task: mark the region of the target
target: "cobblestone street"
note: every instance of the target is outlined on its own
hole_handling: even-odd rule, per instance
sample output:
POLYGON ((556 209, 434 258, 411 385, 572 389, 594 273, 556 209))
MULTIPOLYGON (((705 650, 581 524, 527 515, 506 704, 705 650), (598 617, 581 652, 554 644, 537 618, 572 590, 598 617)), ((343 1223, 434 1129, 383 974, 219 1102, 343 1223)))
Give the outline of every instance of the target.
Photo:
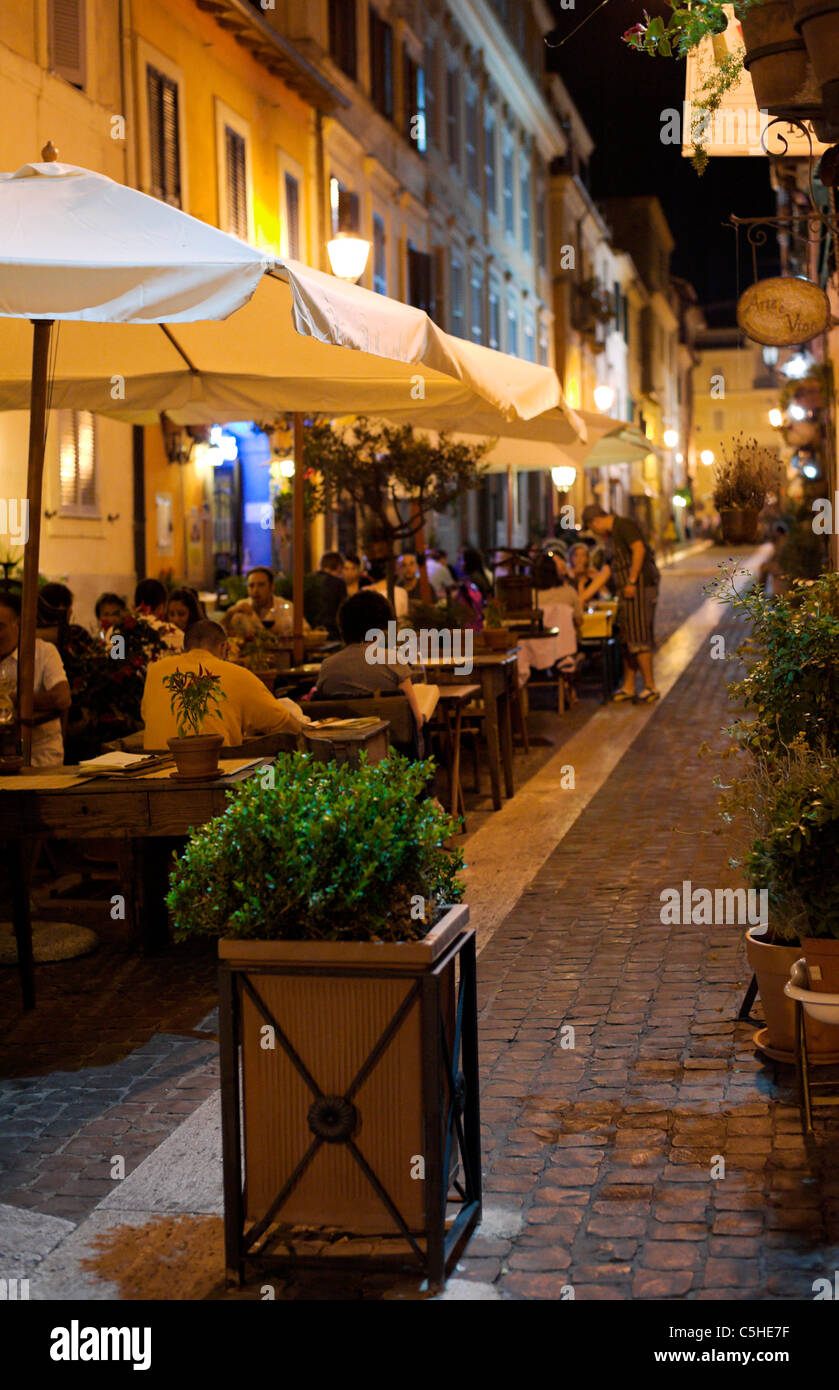
MULTIPOLYGON (((729 717, 726 663, 710 659, 706 640, 612 770, 490 936, 478 932, 485 1220, 454 1274, 447 1297, 535 1299, 812 1299, 814 1279, 832 1276, 839 1256, 839 1181, 834 1175, 837 1129, 819 1117, 814 1140, 804 1143, 790 1068, 762 1060, 751 1043, 755 1025, 735 1021, 748 978, 741 926, 662 925, 661 894, 667 888, 737 886, 741 879, 727 864, 736 845, 717 831, 715 759, 699 756, 700 743, 720 751, 729 717)), ((0 1202, 24 1221, 25 1271, 79 1227, 116 1188, 111 1160, 124 1158, 124 1176, 139 1178, 163 1141, 194 1123, 217 1090, 214 951, 209 944, 148 959, 107 938, 92 957, 39 969, 39 1006, 28 1016, 19 1011, 15 971, 3 971, 5 1081, 0 1086, 0 1202)), ((720 554, 711 551, 665 572, 660 631, 666 636, 697 609, 720 554)), ((590 718, 597 705, 583 702, 527 775, 534 774, 590 718)), ((524 797, 503 812, 523 843, 535 830, 524 797)), ((741 635, 726 614, 716 626, 731 649, 741 635)), ((633 711, 615 706, 601 714, 617 728, 633 711)), ((205 1293, 188 1296, 224 1297, 216 1275, 205 1293)), ((217 1212, 213 1200, 182 1211, 217 1212)), ((211 1163, 198 1145, 193 1162, 211 1163)))

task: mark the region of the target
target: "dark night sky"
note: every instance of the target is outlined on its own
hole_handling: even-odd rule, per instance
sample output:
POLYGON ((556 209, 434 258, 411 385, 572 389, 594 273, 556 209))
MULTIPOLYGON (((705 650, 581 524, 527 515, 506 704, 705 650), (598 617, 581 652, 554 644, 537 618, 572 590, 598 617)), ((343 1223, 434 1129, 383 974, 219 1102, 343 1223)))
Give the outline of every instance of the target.
MULTIPOLYGON (((693 283, 703 305, 736 298, 735 233, 723 224, 732 212, 742 216, 772 215, 775 201, 770 189, 767 158, 712 158, 700 179, 677 147, 660 143, 661 111, 670 106, 680 110, 684 95, 684 63, 633 52, 621 41, 622 32, 641 20, 645 4, 651 14, 670 15, 670 9, 659 0, 611 0, 595 13, 600 0, 576 0, 574 9, 563 9, 559 0, 551 0, 558 26, 550 39, 556 44, 587 16, 591 16, 575 36, 549 53, 549 65, 561 75, 597 144, 591 162, 591 192, 595 198, 626 194, 655 194, 660 198, 676 241, 672 271, 693 283)), ((750 260, 743 246, 742 290, 752 279, 750 260)), ((772 252, 758 269, 761 274, 778 273, 772 252)))

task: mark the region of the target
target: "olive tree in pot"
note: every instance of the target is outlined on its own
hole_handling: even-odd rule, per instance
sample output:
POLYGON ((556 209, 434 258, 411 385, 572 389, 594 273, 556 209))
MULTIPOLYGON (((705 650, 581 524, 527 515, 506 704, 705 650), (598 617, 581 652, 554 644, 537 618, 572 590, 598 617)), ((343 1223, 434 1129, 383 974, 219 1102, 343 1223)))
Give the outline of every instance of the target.
POLYGON ((458 877, 463 855, 447 846, 456 826, 424 791, 429 767, 392 754, 377 765, 322 763, 297 752, 230 792, 224 813, 195 832, 174 870, 168 899, 177 939, 208 934, 219 938, 226 1265, 229 1278, 240 1283, 248 1268, 290 1267, 306 1257, 299 1240, 314 1229, 321 1246, 317 1267, 399 1266, 441 1283, 480 1218, 480 1167, 474 938, 458 877))
POLYGON ((755 438, 747 438, 741 431, 734 439, 731 451, 722 446, 722 461, 716 466, 713 491, 713 502, 720 515, 724 539, 729 544, 753 543, 757 540, 759 517, 771 488, 780 486, 781 464, 777 453, 759 444, 755 438))
POLYGON ((175 759, 178 777, 192 780, 204 780, 217 776, 220 751, 223 745, 223 736, 219 734, 202 735, 201 730, 209 712, 218 713, 220 701, 227 698, 220 687, 221 677, 204 670, 200 663, 197 671, 176 669, 162 680, 170 692, 170 706, 176 720, 177 737, 167 741, 175 759))

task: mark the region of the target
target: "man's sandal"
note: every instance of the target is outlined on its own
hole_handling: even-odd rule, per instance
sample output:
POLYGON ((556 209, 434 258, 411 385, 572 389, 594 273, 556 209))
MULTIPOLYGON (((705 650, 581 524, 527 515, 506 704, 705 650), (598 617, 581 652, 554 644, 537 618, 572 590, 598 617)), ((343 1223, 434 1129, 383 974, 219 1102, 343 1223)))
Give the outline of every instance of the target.
POLYGON ((638 703, 644 703, 642 704, 652 703, 660 698, 660 691, 649 689, 644 689, 637 697, 638 703))

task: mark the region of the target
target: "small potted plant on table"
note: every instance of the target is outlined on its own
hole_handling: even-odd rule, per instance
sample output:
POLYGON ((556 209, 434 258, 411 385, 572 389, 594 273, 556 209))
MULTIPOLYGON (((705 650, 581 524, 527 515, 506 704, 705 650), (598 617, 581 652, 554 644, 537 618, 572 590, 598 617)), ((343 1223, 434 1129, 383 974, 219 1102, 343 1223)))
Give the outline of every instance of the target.
POLYGON ((478 644, 491 651, 507 650, 511 644, 510 639, 510 631, 505 624, 505 614, 502 605, 495 599, 490 599, 485 608, 483 630, 478 635, 478 644))
POLYGON ((780 486, 781 467, 780 460, 776 452, 758 444, 756 439, 746 437, 742 432, 735 437, 732 451, 722 448, 723 459, 716 467, 713 492, 713 502, 720 515, 724 540, 730 544, 748 544, 757 541, 759 516, 771 488, 780 486))
POLYGON ((223 745, 223 736, 219 734, 201 735, 201 729, 210 708, 218 714, 220 701, 227 697, 220 688, 221 677, 207 671, 199 664, 197 671, 176 669, 162 680, 170 692, 170 706, 176 720, 177 737, 168 739, 168 745, 174 756, 177 770, 174 775, 184 779, 205 780, 217 776, 220 751, 223 745))
POLYGON ((255 777, 230 792, 225 813, 195 831, 174 869, 168 901, 178 941, 198 934, 220 937, 221 1063, 227 1277, 239 1283, 249 1266, 264 1270, 315 1262, 319 1268, 406 1268, 440 1284, 480 1218, 480 1168, 474 942, 458 876, 463 854, 446 846, 456 826, 423 792, 429 767, 392 754, 378 765, 323 763, 298 753, 278 757, 272 777, 255 777))

